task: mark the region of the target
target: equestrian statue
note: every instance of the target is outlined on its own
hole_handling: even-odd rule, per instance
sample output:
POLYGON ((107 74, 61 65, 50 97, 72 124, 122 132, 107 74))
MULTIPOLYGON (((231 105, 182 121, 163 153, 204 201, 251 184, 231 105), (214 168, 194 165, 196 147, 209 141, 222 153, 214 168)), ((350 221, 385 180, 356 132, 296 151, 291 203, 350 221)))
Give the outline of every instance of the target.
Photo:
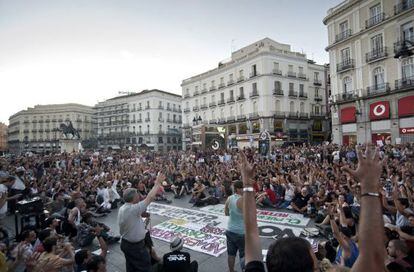
POLYGON ((73 126, 72 122, 71 121, 67 121, 68 124, 62 123, 60 125, 58 129, 58 131, 61 131, 65 138, 68 139, 80 139, 80 135, 78 131, 73 126), (71 135, 71 137, 68 136, 71 135))

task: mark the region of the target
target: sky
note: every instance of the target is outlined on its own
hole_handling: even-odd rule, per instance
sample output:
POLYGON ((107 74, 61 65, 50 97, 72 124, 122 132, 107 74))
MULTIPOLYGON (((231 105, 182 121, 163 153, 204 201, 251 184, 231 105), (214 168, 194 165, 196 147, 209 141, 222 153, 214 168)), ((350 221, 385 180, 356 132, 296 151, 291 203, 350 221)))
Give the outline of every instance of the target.
POLYGON ((329 62, 325 48, 327 44, 327 31, 322 22, 328 9, 338 4, 340 0, 150 0, 0 0, 0 122, 8 123, 9 116, 19 111, 38 104, 67 103, 78 103, 93 106, 98 102, 118 95, 118 92, 139 91, 146 89, 159 89, 180 94, 182 80, 217 67, 218 62, 231 57, 231 52, 266 37, 282 43, 291 44, 294 51, 305 52, 309 58, 321 64, 329 62))

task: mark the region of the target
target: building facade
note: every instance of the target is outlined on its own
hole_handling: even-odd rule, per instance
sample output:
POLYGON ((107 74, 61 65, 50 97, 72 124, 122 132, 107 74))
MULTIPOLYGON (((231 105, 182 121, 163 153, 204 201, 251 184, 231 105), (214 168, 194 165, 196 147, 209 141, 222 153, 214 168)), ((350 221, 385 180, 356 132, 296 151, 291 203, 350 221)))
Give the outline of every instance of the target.
POLYGON ((9 121, 8 138, 9 152, 18 154, 24 152, 34 152, 38 153, 49 152, 60 152, 59 141, 62 137, 61 133, 58 129, 60 124, 72 122, 73 127, 78 130, 82 141, 92 138, 93 128, 92 121, 93 111, 92 107, 78 104, 69 103, 69 104, 36 105, 32 108, 27 109, 10 116, 9 121))
POLYGON ((382 144, 386 142, 397 143, 414 141, 414 59, 413 55, 414 41, 414 0, 347 0, 329 10, 323 21, 327 27, 329 44, 326 49, 329 53, 330 61, 330 75, 332 94, 330 102, 332 112, 333 140, 337 144, 370 143, 382 144))
POLYGON ((8 151, 8 145, 7 141, 8 137, 8 126, 5 124, 0 122, 0 154, 3 154, 8 151))
POLYGON ((140 148, 147 148, 159 151, 165 151, 181 149, 181 124, 182 120, 181 109, 181 96, 159 90, 145 90, 138 93, 132 93, 112 98, 99 103, 95 107, 95 117, 97 125, 97 131, 99 146, 101 148, 110 148, 117 149, 132 146, 140 148))
POLYGON ((184 80, 182 84, 183 106, 183 144, 185 149, 192 145, 200 145, 199 139, 195 139, 194 131, 201 131, 200 127, 205 126, 207 130, 213 130, 219 126, 221 134, 225 134, 226 139, 240 147, 247 145, 257 145, 260 132, 267 131, 275 142, 295 142, 322 141, 326 139, 326 124, 325 67, 307 59, 305 54, 292 51, 290 45, 278 43, 268 38, 266 38, 233 52, 230 60, 220 62, 217 68, 184 80))

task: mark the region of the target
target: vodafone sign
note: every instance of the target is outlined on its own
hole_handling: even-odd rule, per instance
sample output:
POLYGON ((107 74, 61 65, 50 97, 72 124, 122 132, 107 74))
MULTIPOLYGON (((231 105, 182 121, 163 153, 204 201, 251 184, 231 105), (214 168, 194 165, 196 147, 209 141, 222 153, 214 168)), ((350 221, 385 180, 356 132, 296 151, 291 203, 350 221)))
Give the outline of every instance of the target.
POLYGON ((414 127, 408 127, 406 128, 400 128, 400 134, 414 134, 414 127))
POLYGON ((384 119, 388 119, 390 115, 389 101, 379 101, 381 102, 376 102, 370 105, 370 120, 377 120, 384 119))

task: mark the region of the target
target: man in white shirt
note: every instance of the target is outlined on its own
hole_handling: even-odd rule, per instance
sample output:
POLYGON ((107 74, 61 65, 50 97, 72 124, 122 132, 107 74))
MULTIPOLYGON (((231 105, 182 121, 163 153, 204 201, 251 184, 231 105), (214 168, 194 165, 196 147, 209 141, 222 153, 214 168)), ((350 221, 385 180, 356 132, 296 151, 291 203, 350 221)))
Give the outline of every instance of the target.
POLYGON ((160 188, 162 183, 165 179, 165 175, 159 173, 154 183, 153 187, 144 200, 140 201, 140 196, 135 188, 129 188, 124 191, 123 196, 125 203, 119 210, 118 215, 118 221, 120 232, 122 238, 121 243, 121 249, 125 255, 126 263, 126 272, 144 272, 151 271, 151 258, 147 249, 146 249, 144 241, 146 233, 145 226, 141 216, 151 202, 155 200, 156 195, 160 188))
POLYGON ((4 218, 6 217, 8 209, 8 205, 7 201, 10 200, 14 200, 22 195, 16 195, 12 197, 8 198, 8 187, 12 187, 15 181, 15 177, 13 176, 7 175, 9 176, 4 176, 0 177, 0 227, 5 225, 4 224, 4 218))

